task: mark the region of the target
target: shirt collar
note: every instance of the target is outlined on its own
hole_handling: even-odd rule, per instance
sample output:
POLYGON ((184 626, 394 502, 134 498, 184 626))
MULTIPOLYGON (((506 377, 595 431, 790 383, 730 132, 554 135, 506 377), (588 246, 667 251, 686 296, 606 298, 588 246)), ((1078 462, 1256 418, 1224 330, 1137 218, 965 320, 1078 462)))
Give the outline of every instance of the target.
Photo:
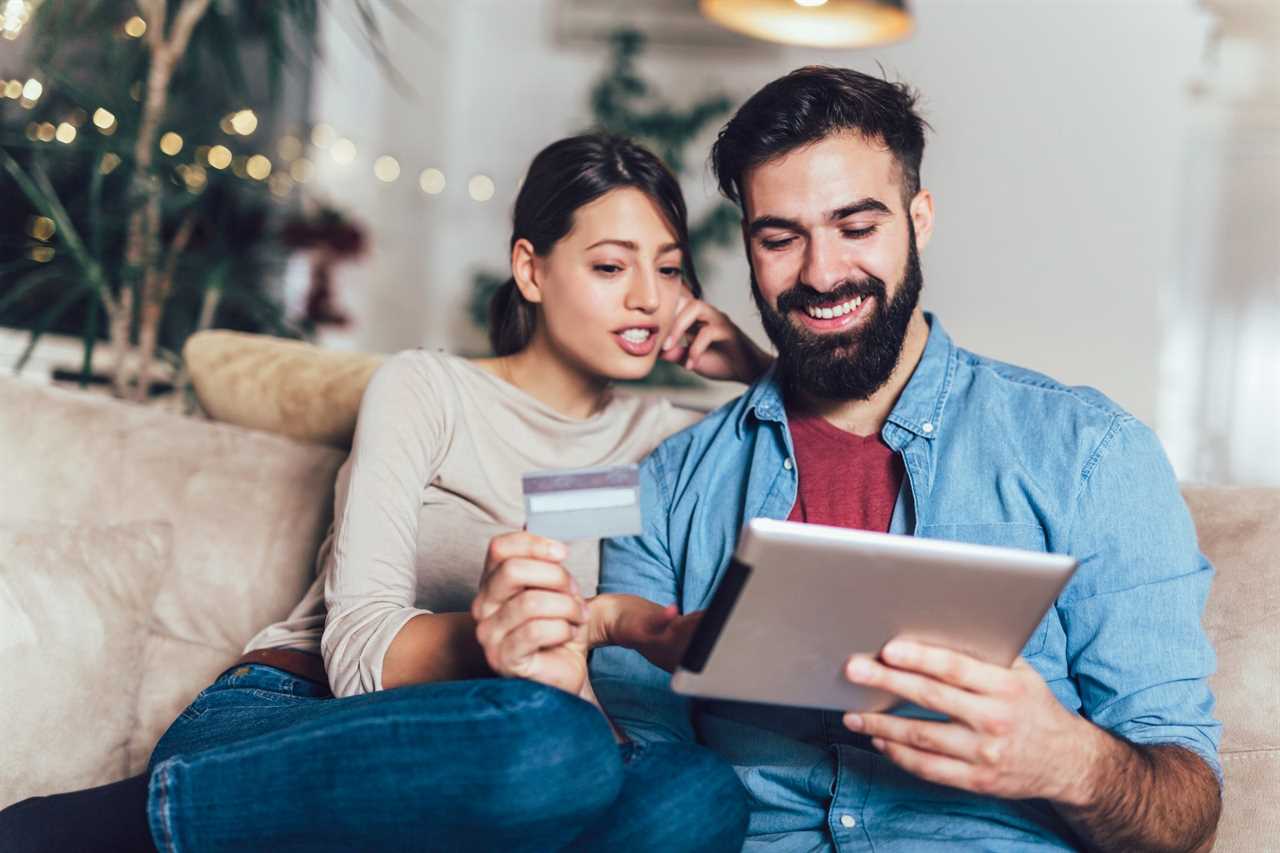
MULTIPOLYGON (((955 372, 957 358, 954 345, 941 323, 931 312, 924 312, 930 329, 925 349, 912 375, 887 421, 931 441, 938 436, 943 426, 942 419, 943 409, 955 372)), ((737 434, 741 438, 748 417, 753 415, 758 420, 786 423, 784 398, 774 365, 747 391, 747 397, 736 424, 737 434)))

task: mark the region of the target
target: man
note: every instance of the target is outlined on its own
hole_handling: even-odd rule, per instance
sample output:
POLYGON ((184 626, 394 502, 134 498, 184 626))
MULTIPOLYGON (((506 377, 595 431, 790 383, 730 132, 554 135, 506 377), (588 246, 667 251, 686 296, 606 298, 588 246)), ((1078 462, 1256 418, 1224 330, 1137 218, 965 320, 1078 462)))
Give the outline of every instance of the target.
POLYGON ((915 706, 908 713, 840 713, 685 699, 668 690, 668 675, 635 652, 614 646, 593 651, 590 677, 614 725, 639 744, 697 738, 731 760, 754 800, 746 850, 1020 850, 1036 847, 1160 850, 1208 849, 1220 810, 1218 734, 1208 682, 1215 658, 1199 622, 1212 574, 1158 441, 1146 427, 1099 393, 965 352, 917 305, 922 283, 918 255, 933 234, 934 200, 919 180, 924 127, 909 89, 842 68, 803 68, 768 85, 748 101, 722 131, 712 154, 720 188, 741 207, 754 296, 779 357, 776 368, 743 396, 660 446, 643 466, 644 533, 604 546, 600 592, 635 594, 689 613, 705 608, 748 518, 765 517, 1068 553, 1081 565, 1011 668, 996 667, 948 650, 899 641, 847 663, 850 681, 891 691, 915 706))

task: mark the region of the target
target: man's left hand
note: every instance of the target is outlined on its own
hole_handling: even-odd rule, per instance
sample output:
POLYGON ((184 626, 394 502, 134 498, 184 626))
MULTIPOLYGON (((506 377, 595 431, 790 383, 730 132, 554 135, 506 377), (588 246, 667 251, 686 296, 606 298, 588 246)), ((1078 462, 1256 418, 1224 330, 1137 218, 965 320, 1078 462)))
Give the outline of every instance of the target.
POLYGON ((1060 704, 1038 672, 1020 657, 1007 669, 958 652, 907 640, 894 640, 885 646, 878 659, 863 654, 851 658, 846 668, 847 678, 856 684, 885 690, 924 708, 946 715, 947 721, 918 720, 884 713, 847 713, 843 721, 850 730, 870 735, 874 747, 903 769, 928 781, 1000 798, 1043 798, 1062 804, 1085 805, 1091 797, 1091 773, 1101 731, 1060 704))

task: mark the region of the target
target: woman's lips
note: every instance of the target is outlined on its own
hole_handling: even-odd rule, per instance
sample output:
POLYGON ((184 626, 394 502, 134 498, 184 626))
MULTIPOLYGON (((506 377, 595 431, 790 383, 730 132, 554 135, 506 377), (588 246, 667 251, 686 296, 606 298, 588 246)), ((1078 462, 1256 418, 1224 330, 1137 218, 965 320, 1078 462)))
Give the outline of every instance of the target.
POLYGON ((650 335, 643 341, 628 340, 621 331, 613 333, 613 337, 620 347, 630 355, 640 357, 649 356, 655 349, 658 342, 658 329, 646 329, 650 335))

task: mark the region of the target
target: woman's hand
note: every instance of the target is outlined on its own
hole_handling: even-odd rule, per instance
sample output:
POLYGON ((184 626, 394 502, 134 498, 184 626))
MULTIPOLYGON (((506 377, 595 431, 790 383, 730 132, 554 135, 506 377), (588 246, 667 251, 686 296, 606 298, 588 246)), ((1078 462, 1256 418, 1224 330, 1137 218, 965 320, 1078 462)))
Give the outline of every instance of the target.
POLYGON ((490 667, 497 675, 530 679, 580 696, 587 684, 588 613, 577 583, 560 562, 568 555, 565 544, 521 531, 496 536, 491 540, 485 560, 485 567, 471 612, 477 624, 476 635, 490 667))
POLYGON ((663 344, 660 356, 663 360, 677 363, 707 379, 734 380, 748 384, 758 379, 772 363, 773 357, 762 350, 722 312, 695 296, 685 287, 677 305, 675 322, 663 344))
POLYGON ((621 594, 602 594, 589 600, 588 644, 590 648, 605 645, 617 645, 633 649, 639 652, 655 665, 669 672, 673 671, 682 659, 686 648, 702 617, 704 610, 680 616, 675 604, 664 607, 638 596, 621 594))

